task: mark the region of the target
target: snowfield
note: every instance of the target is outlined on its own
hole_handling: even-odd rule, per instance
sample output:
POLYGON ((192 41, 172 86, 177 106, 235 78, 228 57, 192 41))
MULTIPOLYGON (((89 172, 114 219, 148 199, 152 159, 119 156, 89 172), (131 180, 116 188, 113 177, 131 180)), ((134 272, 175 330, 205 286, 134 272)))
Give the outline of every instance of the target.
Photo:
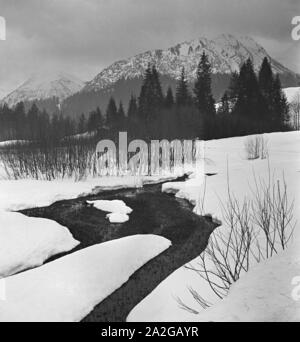
MULTIPOLYGON (((48 206, 57 201, 91 194, 101 190, 129 187, 171 179, 171 175, 163 177, 145 177, 141 180, 134 177, 104 177, 76 183, 70 180, 48 182, 44 181, 24 180, 16 181, 0 180, 0 276, 13 275, 0 281, 0 298, 5 283, 7 300, 0 302, 0 321, 78 321, 85 317, 96 305, 127 281, 136 270, 170 246, 170 241, 154 235, 134 236, 97 245, 74 253, 50 263, 17 275, 11 274, 40 265, 52 255, 73 249, 78 243, 65 228, 52 221, 30 218, 13 211, 37 207, 48 206)), ((288 249, 274 257, 257 265, 251 265, 250 271, 231 287, 229 294, 225 299, 219 300, 206 283, 194 272, 183 267, 174 272, 128 314, 127 321, 286 321, 300 321, 299 303, 293 299, 292 292, 295 287, 292 282, 295 277, 300 276, 300 191, 300 132, 264 134, 268 144, 268 159, 247 160, 244 144, 248 137, 240 137, 208 141, 206 145, 206 175, 204 183, 198 176, 192 175, 186 182, 164 183, 162 191, 176 194, 180 198, 185 198, 195 205, 194 211, 200 215, 210 214, 214 220, 222 224, 217 231, 224 232, 228 231, 224 217, 223 206, 228 197, 228 182, 231 191, 240 203, 246 198, 252 200, 255 188, 255 179, 267 182, 270 171, 273 182, 286 180, 290 203, 294 200, 294 218, 297 222, 293 240, 288 249), (192 288, 210 303, 210 308, 205 310, 195 301, 188 289, 192 288), (182 309, 179 300, 193 309, 195 314, 182 309)), ((105 210, 103 201, 91 203, 109 213, 111 222, 123 221, 129 213, 129 208, 124 204, 117 206, 107 202, 105 210)), ((190 263, 196 266, 198 259, 190 263)))
MULTIPOLYGON (((292 288, 291 284, 293 277, 300 275, 300 251, 298 247, 300 240, 300 132, 294 132, 265 134, 268 141, 269 161, 259 159, 250 161, 246 159, 244 144, 247 137, 241 137, 208 141, 206 147, 207 171, 218 174, 206 178, 206 183, 202 184, 196 179, 190 179, 185 182, 163 184, 163 191, 175 193, 178 197, 187 199, 195 204, 195 212, 202 214, 210 214, 224 223, 217 229, 226 232, 226 228, 222 204, 228 197, 228 178, 231 191, 240 202, 247 196, 251 200, 255 187, 255 177, 263 181, 268 181, 269 167, 275 183, 284 177, 287 184, 290 203, 294 200, 294 218, 297 223, 294 235, 293 242, 288 249, 272 259, 255 266, 233 286, 226 300, 220 301, 207 284, 198 274, 183 267, 176 271, 163 282, 130 313, 127 321, 174 321, 247 320, 271 320, 284 321, 288 319, 295 320, 300 320, 300 312, 291 296, 292 288), (210 303, 211 309, 205 311, 192 297, 188 288, 192 288, 210 303), (200 314, 194 314, 182 309, 177 298, 200 314)), ((190 264, 197 266, 197 259, 190 264)))
POLYGON ((76 252, 40 267, 5 279, 6 295, 6 300, 0 302, 0 321, 5 322, 11 321, 32 322, 78 322, 91 312, 94 307, 126 282, 132 274, 150 260, 170 247, 171 242, 164 238, 153 235, 136 235, 93 246, 76 252))

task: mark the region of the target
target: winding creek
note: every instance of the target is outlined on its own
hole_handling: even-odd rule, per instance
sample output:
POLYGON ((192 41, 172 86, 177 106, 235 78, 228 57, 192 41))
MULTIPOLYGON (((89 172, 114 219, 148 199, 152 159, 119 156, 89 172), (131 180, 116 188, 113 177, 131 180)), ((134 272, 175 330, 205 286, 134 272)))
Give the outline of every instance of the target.
MULTIPOLYGON (((96 306, 93 311, 82 321, 89 322, 124 322, 130 311, 165 279, 177 269, 198 256, 206 247, 210 235, 216 227, 214 223, 205 218, 198 216, 192 212, 193 207, 187 200, 178 199, 173 195, 162 193, 161 189, 162 183, 153 185, 146 185, 140 189, 126 189, 106 191, 100 191, 95 195, 57 202, 48 207, 29 209, 20 212, 28 216, 51 219, 68 228, 76 239, 81 243, 76 250, 107 241, 137 234, 154 234, 162 236, 170 240, 173 244, 169 249, 150 261, 131 276, 125 284, 96 306), (128 222, 121 224, 111 224, 106 218, 106 213, 85 204, 87 200, 101 200, 99 199, 112 200, 123 200, 133 211, 128 222)), ((49 260, 48 262, 63 256, 59 255, 49 260)), ((185 179, 184 177, 175 181, 185 179)))

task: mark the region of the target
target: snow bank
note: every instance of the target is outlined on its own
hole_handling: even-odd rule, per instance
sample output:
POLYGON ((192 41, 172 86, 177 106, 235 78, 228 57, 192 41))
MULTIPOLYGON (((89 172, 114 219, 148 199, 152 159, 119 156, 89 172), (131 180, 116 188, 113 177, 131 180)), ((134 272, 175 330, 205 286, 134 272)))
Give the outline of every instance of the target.
MULTIPOLYGON (((125 188, 132 188, 136 187, 138 181, 137 177, 129 176, 125 176, 123 177, 104 177, 87 179, 86 181, 75 182, 71 180, 45 181, 29 180, 0 180, 0 209, 11 211, 14 211, 38 207, 48 206, 57 201, 65 200, 100 192, 100 191, 120 189, 125 188)), ((148 176, 142 178, 143 184, 156 183, 174 179, 175 176, 156 176, 154 177, 148 176)))
POLYGON ((255 322, 300 322, 300 307, 299 302, 293 296, 293 292, 296 284, 293 285, 293 279, 300 275, 300 264, 299 241, 294 246, 269 260, 256 266, 246 274, 236 283, 232 287, 228 296, 217 304, 211 308, 194 317, 197 321, 212 321, 255 322))
POLYGON ((4 322, 9 321, 38 321, 55 322, 79 321, 91 312, 94 307, 126 282, 132 274, 150 260, 171 246, 171 242, 164 238, 153 235, 136 235, 93 246, 69 255, 35 269, 5 279, 6 295, 6 300, 0 302, 0 321, 4 322))
POLYGON ((54 255, 71 250, 77 246, 79 242, 74 240, 68 229, 61 226, 54 221, 36 218, 30 218, 18 213, 12 213, 0 212, 0 278, 8 276, 24 270, 30 268, 42 265, 45 260, 54 255))
MULTIPOLYGON (((253 174, 265 181, 268 179, 269 163, 271 172, 275 181, 282 180, 283 173, 287 184, 289 200, 294 201, 294 218, 298 222, 294 239, 300 242, 300 151, 300 132, 289 132, 285 133, 273 133, 264 135, 268 140, 269 160, 256 160, 250 161, 246 159, 244 144, 247 137, 240 137, 208 141, 206 145, 206 160, 209 164, 207 168, 217 174, 211 177, 206 177, 206 184, 202 184, 195 177, 183 182, 164 184, 162 191, 176 193, 176 197, 185 198, 195 205, 195 213, 204 214, 210 213, 214 218, 224 222, 222 202, 226 202, 228 187, 227 177, 229 172, 230 189, 241 204, 246 195, 249 199, 252 195, 250 188, 255 188, 253 174)), ((219 305, 219 300, 212 292, 207 283, 194 272, 182 267, 176 271, 163 282, 130 313, 127 321, 187 321, 200 320, 200 315, 194 315, 182 309, 176 299, 178 298, 197 312, 201 313, 201 319, 204 319, 202 309, 193 298, 188 289, 192 288, 198 291, 201 296, 206 299, 213 305, 219 305)), ((272 287, 277 288, 278 293, 284 293, 281 299, 286 295, 286 306, 290 305, 290 296, 283 286, 283 282, 290 284, 291 278, 281 279, 282 269, 287 268, 287 273, 291 262, 295 264, 290 273, 294 272, 294 276, 300 275, 300 266, 296 273, 298 253, 291 249, 287 257, 283 257, 281 266, 277 269, 275 263, 272 267, 273 258, 268 262, 270 271, 269 278, 264 280, 265 293, 262 295, 261 302, 262 307, 269 286, 272 293, 272 287), (272 268, 277 271, 272 273, 272 268)), ((253 280, 247 286, 247 279, 243 288, 257 285, 260 278, 260 274, 253 274, 253 280)), ((273 309, 273 316, 278 308, 270 298, 269 317, 273 309)), ((245 291, 243 301, 249 305, 252 299, 246 299, 249 292, 245 291)), ((226 233, 226 224, 219 228, 226 233)), ((196 259, 190 263, 195 266, 198 260, 196 259)), ((263 263, 258 266, 264 269, 265 264, 263 263)), ((230 313, 234 313, 234 306, 230 313)), ((242 297, 242 290, 239 295, 242 297)), ((294 306, 290 306, 293 311, 294 306)), ((228 320, 230 316, 228 311, 228 320)))

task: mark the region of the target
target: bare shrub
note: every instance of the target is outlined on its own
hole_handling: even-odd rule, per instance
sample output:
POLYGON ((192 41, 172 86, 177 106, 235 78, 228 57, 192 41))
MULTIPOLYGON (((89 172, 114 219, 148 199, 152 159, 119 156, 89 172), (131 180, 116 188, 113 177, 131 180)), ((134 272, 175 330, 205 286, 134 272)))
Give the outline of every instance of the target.
POLYGON ((252 265, 269 258, 281 251, 286 249, 291 238, 295 227, 295 223, 293 219, 294 202, 290 202, 288 198, 287 185, 283 175, 282 181, 271 179, 269 171, 269 179, 267 182, 255 177, 255 185, 253 189, 249 189, 254 193, 254 199, 245 198, 243 202, 238 201, 231 192, 228 184, 228 200, 226 204, 222 204, 223 212, 223 224, 229 229, 223 230, 219 229, 212 234, 207 249, 199 256, 199 261, 196 265, 190 265, 186 267, 198 273, 198 275, 207 282, 212 290, 219 298, 223 298, 227 295, 231 285, 240 279, 241 275, 249 271, 252 265))
POLYGON ((248 160, 262 159, 266 159, 268 156, 268 143, 267 139, 263 136, 256 136, 254 137, 248 137, 246 141, 245 142, 245 148, 246 156, 248 160))
POLYGON ((7 179, 19 179, 30 178, 40 180, 52 180, 56 179, 73 178, 78 181, 85 178, 89 175, 93 176, 97 173, 96 166, 96 162, 94 154, 94 145, 84 141, 76 141, 76 143, 72 142, 66 142, 62 145, 43 145, 41 144, 29 146, 20 146, 0 151, 0 160, 4 167, 7 179))

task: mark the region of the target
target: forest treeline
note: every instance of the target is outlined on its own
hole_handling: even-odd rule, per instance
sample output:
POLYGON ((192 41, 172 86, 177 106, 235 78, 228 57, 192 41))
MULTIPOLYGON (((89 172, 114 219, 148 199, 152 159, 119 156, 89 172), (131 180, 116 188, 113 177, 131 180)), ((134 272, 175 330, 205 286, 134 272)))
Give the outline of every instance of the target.
POLYGON ((56 142, 67 136, 89 132, 98 132, 98 137, 114 138, 121 131, 127 131, 131 138, 156 139, 211 139, 276 131, 288 130, 289 107, 281 86, 279 76, 274 74, 269 60, 265 57, 257 75, 252 62, 249 58, 241 67, 239 72, 232 74, 229 88, 225 92, 220 102, 216 103, 213 97, 211 85, 212 67, 207 55, 203 53, 197 69, 196 79, 192 88, 188 83, 184 69, 182 69, 180 78, 177 82, 176 92, 173 92, 171 87, 164 93, 160 82, 160 78, 155 65, 149 65, 145 73, 139 96, 133 94, 126 109, 122 103, 117 103, 112 96, 105 111, 99 107, 87 115, 83 113, 77 121, 62 114, 49 115, 46 111, 41 111, 34 103, 27 112, 24 105, 21 101, 13 109, 4 104, 0 109, 0 140, 23 140, 56 142))

